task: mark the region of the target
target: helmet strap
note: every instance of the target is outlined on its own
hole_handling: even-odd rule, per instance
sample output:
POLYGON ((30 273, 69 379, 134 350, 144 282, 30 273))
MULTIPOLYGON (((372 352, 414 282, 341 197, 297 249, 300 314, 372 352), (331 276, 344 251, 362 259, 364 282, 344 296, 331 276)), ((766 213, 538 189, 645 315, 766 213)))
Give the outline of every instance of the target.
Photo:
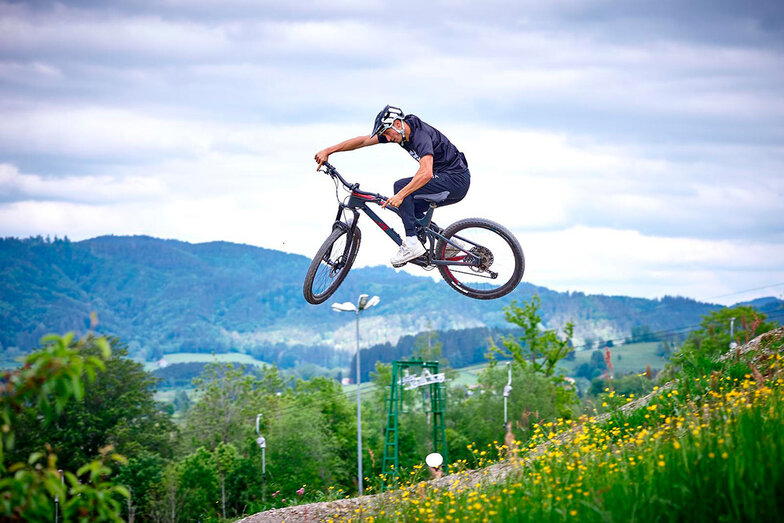
POLYGON ((404 142, 406 142, 405 129, 405 123, 403 119, 399 119, 397 120, 401 122, 401 127, 402 128, 398 129, 393 125, 392 127, 401 135, 403 143, 404 142))

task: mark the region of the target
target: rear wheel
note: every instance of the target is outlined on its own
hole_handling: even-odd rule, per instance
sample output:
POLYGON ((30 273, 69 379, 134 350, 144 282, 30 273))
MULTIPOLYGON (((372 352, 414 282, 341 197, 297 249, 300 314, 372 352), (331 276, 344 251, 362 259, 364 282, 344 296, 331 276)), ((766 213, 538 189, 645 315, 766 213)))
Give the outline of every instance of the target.
POLYGON ((312 304, 320 304, 329 298, 339 287, 347 275, 356 257, 361 241, 361 233, 359 228, 355 227, 353 237, 349 239, 349 231, 339 227, 334 229, 319 249, 314 257, 306 274, 303 289, 305 300, 312 304))
POLYGON ((477 299, 494 299, 504 296, 514 290, 521 280, 525 269, 525 261, 522 249, 514 235, 503 226, 492 221, 480 218, 470 218, 456 222, 445 229, 443 235, 451 240, 456 246, 442 240, 437 241, 435 252, 438 259, 453 262, 449 265, 437 265, 442 277, 452 288, 465 295, 477 299))

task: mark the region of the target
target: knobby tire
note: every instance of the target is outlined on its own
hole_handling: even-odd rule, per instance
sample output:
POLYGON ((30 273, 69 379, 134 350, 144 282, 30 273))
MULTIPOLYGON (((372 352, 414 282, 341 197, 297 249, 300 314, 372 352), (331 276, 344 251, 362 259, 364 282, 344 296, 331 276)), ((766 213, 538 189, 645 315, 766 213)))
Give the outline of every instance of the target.
POLYGON ((309 267, 304 281, 303 292, 306 301, 312 304, 319 304, 325 301, 338 289, 350 270, 356 257, 361 241, 361 233, 359 227, 354 228, 353 240, 348 239, 348 231, 340 227, 336 227, 318 250, 309 267), (327 287, 323 290, 313 288, 315 282, 318 288, 322 278, 329 278, 327 287), (336 243, 340 244, 341 238, 346 238, 346 243, 339 252, 333 252, 333 247, 336 243), (335 274, 331 274, 333 267, 328 263, 339 263, 340 267, 335 274))
MULTIPOLYGON (((525 268, 525 258, 519 242, 511 232, 501 225, 493 221, 481 218, 470 218, 457 221, 445 229, 444 236, 451 239, 454 235, 461 236, 461 231, 465 232, 471 229, 482 229, 501 238, 510 251, 514 260, 514 266, 506 280, 493 289, 482 289, 466 282, 465 272, 460 273, 454 266, 438 266, 439 271, 445 282, 458 292, 471 298, 484 300, 495 299, 507 295, 515 289, 522 279, 525 268)), ((438 240, 435 250, 437 257, 443 259, 448 244, 442 240, 438 240)), ((475 277, 481 277, 481 273, 475 270, 475 277)), ((469 268, 460 268, 465 271, 469 268)), ((472 239, 466 236, 466 239, 472 239)))

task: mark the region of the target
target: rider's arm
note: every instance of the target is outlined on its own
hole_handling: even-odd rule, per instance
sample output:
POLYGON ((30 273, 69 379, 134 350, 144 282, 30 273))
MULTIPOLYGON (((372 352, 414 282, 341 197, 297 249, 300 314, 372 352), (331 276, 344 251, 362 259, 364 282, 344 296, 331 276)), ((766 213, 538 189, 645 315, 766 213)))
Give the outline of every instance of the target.
POLYGON ((346 140, 340 143, 322 150, 315 155, 315 159, 318 163, 318 167, 319 169, 324 162, 328 161, 329 156, 333 153, 343 151, 349 151, 368 146, 379 144, 378 136, 365 136, 360 136, 346 140))
POLYGON ((419 161, 420 166, 416 173, 410 182, 405 186, 396 194, 384 203, 382 206, 390 205, 394 207, 399 207, 405 197, 426 185, 433 177, 433 155, 426 155, 421 157, 419 161))

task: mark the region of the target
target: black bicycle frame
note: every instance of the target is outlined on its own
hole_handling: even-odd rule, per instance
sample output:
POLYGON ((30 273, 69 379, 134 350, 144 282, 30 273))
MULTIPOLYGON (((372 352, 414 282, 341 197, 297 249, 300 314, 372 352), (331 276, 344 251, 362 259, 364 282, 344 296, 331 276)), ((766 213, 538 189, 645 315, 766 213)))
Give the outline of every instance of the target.
MULTIPOLYGON (((397 232, 383 221, 367 204, 372 203, 380 205, 388 199, 382 195, 359 190, 359 184, 349 184, 329 163, 325 162, 328 174, 339 179, 345 187, 352 191, 346 204, 340 202, 333 227, 347 230, 349 238, 353 238, 354 230, 357 226, 359 215, 359 210, 363 211, 370 219, 398 245, 402 244, 403 240, 397 232), (350 225, 341 220, 344 210, 350 210, 353 214, 353 219, 350 225)), ((431 265, 458 266, 475 266, 478 260, 470 253, 466 254, 462 261, 435 260, 435 245, 436 239, 441 239, 458 249, 463 250, 439 232, 430 227, 436 205, 431 203, 427 212, 422 219, 416 220, 419 225, 423 227, 426 235, 430 240, 428 261, 424 262, 417 259, 407 262, 423 267, 427 267, 431 265)), ((396 208, 387 205, 387 208, 399 216, 401 212, 396 208)))

